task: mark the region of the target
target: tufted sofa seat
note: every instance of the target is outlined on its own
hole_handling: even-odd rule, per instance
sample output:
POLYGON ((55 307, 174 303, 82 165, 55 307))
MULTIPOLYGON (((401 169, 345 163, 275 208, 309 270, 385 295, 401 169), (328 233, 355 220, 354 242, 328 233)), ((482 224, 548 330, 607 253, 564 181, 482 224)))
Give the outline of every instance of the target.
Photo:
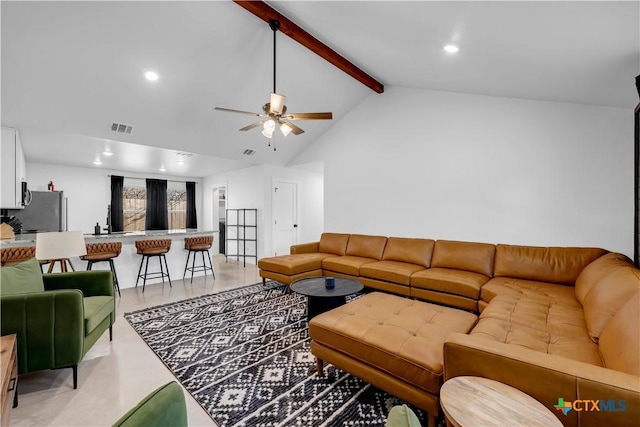
POLYGON ((337 364, 352 373, 383 389, 393 389, 395 395, 426 410, 431 414, 438 414, 438 394, 443 381, 443 344, 451 332, 468 333, 476 322, 477 316, 468 312, 374 291, 350 303, 315 317, 309 325, 309 332, 312 339, 312 351, 319 360, 319 373, 322 377, 322 360, 341 360, 337 364))

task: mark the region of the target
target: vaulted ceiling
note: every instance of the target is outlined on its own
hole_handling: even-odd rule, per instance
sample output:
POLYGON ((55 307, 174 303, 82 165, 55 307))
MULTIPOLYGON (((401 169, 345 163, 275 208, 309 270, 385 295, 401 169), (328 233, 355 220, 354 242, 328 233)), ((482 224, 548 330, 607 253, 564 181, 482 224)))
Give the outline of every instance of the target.
MULTIPOLYGON (((289 111, 333 111, 335 120, 297 122, 306 132, 299 136, 277 137, 275 153, 257 129, 243 133, 236 130, 252 122, 253 117, 213 111, 215 106, 260 112, 272 87, 272 34, 267 24, 231 1, 46 2, 1 2, 1 111, 2 125, 19 128, 28 161, 93 167, 92 162, 101 156, 104 168, 157 173, 161 165, 172 175, 200 176, 259 163, 286 165, 365 98, 377 94, 283 34, 278 34, 278 91, 286 95, 289 111), (134 126, 131 135, 110 132, 112 121, 134 126), (152 69, 160 75, 156 83, 144 79, 144 72, 152 69), (246 148, 257 151, 251 158, 242 154, 246 148), (101 154, 105 149, 116 153, 107 159, 101 154)), ((527 2, 271 1, 267 3, 388 87, 395 86, 617 107, 631 109, 637 102, 632 80, 640 71, 639 2, 527 2), (443 45, 455 42, 461 49, 455 56, 444 52, 443 45)))

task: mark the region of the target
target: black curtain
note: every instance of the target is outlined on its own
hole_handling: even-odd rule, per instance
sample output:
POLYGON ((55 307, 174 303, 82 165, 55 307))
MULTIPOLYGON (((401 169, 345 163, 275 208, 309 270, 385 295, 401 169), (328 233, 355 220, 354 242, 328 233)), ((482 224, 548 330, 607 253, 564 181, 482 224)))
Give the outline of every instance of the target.
POLYGON ((112 175, 111 178, 111 195, 109 224, 111 228, 111 231, 124 231, 123 199, 123 187, 124 177, 112 175))
POLYGON ((167 180, 150 179, 146 179, 146 209, 145 230, 167 230, 168 228, 167 186, 167 180))
POLYGON ((196 182, 186 182, 186 195, 187 199, 186 214, 186 229, 197 229, 196 201, 196 182))

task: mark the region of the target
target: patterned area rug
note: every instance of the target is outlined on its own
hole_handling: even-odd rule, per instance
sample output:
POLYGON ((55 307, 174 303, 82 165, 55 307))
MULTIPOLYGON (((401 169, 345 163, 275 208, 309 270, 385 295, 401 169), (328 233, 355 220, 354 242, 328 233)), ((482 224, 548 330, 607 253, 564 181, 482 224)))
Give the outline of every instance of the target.
MULTIPOLYGON (((135 330, 220 427, 229 426, 384 426, 387 413, 392 406, 404 402, 329 364, 325 364, 325 378, 317 377, 315 357, 310 353, 306 311, 306 297, 294 293, 287 294, 283 285, 276 282, 268 282, 266 287, 257 284, 217 294, 209 295, 129 313, 124 316, 135 330)), ((416 410, 422 422, 426 426, 426 415, 416 410)))

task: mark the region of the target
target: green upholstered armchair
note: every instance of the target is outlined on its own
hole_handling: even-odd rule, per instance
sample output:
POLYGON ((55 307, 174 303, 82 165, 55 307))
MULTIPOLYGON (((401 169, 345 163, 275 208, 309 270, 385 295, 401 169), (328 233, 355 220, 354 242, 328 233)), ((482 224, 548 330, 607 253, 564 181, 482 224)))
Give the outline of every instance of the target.
POLYGON ((133 408, 120 418, 112 427, 188 427, 186 404, 184 394, 182 388, 175 380, 157 389, 143 399, 137 406, 133 408))
POLYGON ((88 271, 64 273, 42 274, 39 263, 34 257, 21 263, 0 268, 0 307, 1 335, 17 333, 18 370, 20 374, 46 369, 73 368, 73 388, 77 389, 77 366, 87 352, 104 332, 108 329, 112 340, 112 326, 115 321, 115 301, 111 271, 88 271))

